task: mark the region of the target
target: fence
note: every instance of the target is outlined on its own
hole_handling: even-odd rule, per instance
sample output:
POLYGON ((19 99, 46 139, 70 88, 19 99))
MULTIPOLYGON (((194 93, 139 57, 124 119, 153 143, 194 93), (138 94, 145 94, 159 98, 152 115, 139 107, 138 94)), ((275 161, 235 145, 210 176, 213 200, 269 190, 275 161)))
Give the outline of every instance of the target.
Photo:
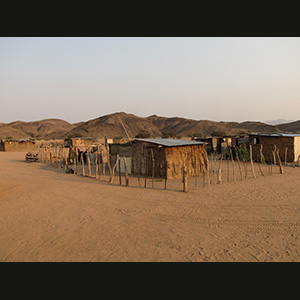
MULTIPOLYGON (((274 149, 271 153, 267 153, 268 157, 268 162, 266 161, 262 145, 260 153, 255 159, 253 157, 251 144, 249 148, 249 153, 245 153, 244 149, 240 147, 228 147, 220 154, 214 153, 208 156, 208 164, 207 171, 201 175, 189 176, 184 157, 182 163, 182 180, 168 180, 168 178, 160 179, 154 177, 154 171, 151 177, 146 175, 129 175, 126 157, 119 157, 112 159, 108 149, 104 145, 100 145, 96 148, 91 148, 84 152, 76 148, 65 148, 62 146, 46 146, 39 149, 39 153, 40 161, 53 167, 62 169, 67 173, 72 173, 79 176, 89 177, 112 184, 117 181, 119 185, 142 187, 146 188, 171 189, 180 190, 187 192, 188 188, 199 188, 213 185, 247 180, 251 178, 255 179, 261 176, 270 176, 274 174, 284 174, 284 167, 291 166, 293 167, 300 166, 300 155, 297 163, 288 164, 286 161, 282 163, 278 149, 274 145, 274 149), (125 172, 121 172, 121 169, 125 169, 125 172), (123 164, 121 168, 121 159, 123 164), (118 165, 118 171, 115 170, 118 165)), ((195 163, 194 168, 199 167, 203 172, 203 166, 195 163)), ((197 174, 196 169, 194 174, 197 174)))

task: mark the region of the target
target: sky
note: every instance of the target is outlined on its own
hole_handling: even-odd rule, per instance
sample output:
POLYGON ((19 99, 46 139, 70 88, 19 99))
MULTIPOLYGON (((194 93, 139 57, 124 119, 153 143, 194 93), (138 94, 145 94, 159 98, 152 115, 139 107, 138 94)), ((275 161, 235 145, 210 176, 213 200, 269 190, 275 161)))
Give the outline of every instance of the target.
POLYGON ((169 117, 180 117, 198 120, 229 121, 262 121, 278 119, 300 120, 300 37, 273 38, 269 37, 177 37, 112 37, 77 37, 24 37, 16 38, 0 37, 0 123, 7 123, 18 120, 27 121, 34 121, 51 118, 63 119, 71 123, 90 120, 104 115, 122 111, 144 117, 155 115, 169 117))

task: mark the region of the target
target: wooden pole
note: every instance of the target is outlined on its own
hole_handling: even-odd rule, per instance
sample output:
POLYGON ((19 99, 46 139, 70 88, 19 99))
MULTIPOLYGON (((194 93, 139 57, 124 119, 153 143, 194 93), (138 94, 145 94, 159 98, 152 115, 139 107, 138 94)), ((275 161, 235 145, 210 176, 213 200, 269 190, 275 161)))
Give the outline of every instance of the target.
POLYGON ((221 154, 218 170, 218 176, 217 183, 220 184, 222 183, 221 165, 222 163, 223 155, 221 152, 221 154))
POLYGON ((97 179, 99 178, 99 174, 97 173, 99 173, 98 158, 98 148, 95 154, 94 152, 95 167, 95 178, 97 179))
POLYGON ((74 157, 73 159, 74 163, 74 173, 76 176, 77 172, 77 163, 76 150, 77 150, 76 147, 73 151, 74 157))
POLYGON ((166 191, 167 185, 168 171, 168 162, 166 162, 166 166, 165 177, 165 184, 164 188, 166 191))
POLYGON ((89 175, 87 176, 92 177, 91 169, 90 156, 90 151, 89 149, 87 153, 88 163, 88 167, 89 175))
POLYGON ((82 176, 85 176, 85 166, 83 156, 83 152, 81 152, 81 156, 82 170, 82 176))
POLYGON ((118 162, 119 166, 119 184, 122 185, 122 181, 121 170, 121 162, 120 157, 118 162))
POLYGON ((145 177, 144 188, 146 188, 147 182, 147 170, 148 172, 147 167, 147 158, 144 152, 144 156, 145 170, 145 177))
POLYGON ((52 166, 53 161, 53 157, 52 148, 50 148, 50 165, 52 166))
POLYGON ((58 161, 59 163, 58 158, 58 147, 56 147, 56 168, 58 168, 58 161))
POLYGON ((185 157, 183 160, 183 180, 182 178, 183 186, 183 192, 187 192, 187 178, 185 162, 185 157))
POLYGON ((129 179, 128 175, 127 166, 126 158, 127 157, 123 156, 124 161, 125 173, 126 186, 130 185, 129 184, 129 179))
POLYGON ((287 166, 287 159, 288 147, 286 147, 285 150, 285 166, 287 166))
POLYGON ((140 179, 140 171, 141 163, 140 165, 141 156, 139 151, 138 154, 138 159, 137 163, 138 175, 138 180, 139 188, 141 186, 140 179))
POLYGON ((235 167, 233 155, 232 150, 233 149, 229 148, 230 150, 231 160, 233 168, 233 178, 234 182, 236 182, 235 173, 235 167))
POLYGON ((278 160, 279 166, 280 174, 284 174, 284 172, 281 160, 279 154, 279 148, 276 152, 278 160))
POLYGON ((152 188, 154 188, 154 178, 155 164, 154 155, 152 147, 151 149, 152 163, 152 188))
POLYGON ((101 180, 101 159, 102 155, 101 157, 100 147, 98 145, 98 166, 99 176, 99 180, 101 180))
POLYGON ((116 167, 118 163, 118 159, 117 159, 111 171, 111 175, 110 182, 112 184, 114 178, 115 170, 116 167))
POLYGON ((274 165, 278 164, 276 162, 276 152, 277 148, 275 144, 274 146, 274 151, 272 152, 273 156, 273 159, 274 165))
POLYGON ((272 175, 272 167, 273 161, 272 163, 273 151, 270 155, 270 175, 272 175))
POLYGON ((252 156, 252 145, 250 145, 250 157, 251 167, 253 178, 256 178, 254 170, 254 168, 252 156))
POLYGON ((195 189, 197 186, 197 158, 195 154, 193 155, 194 169, 195 183, 195 189))
POLYGON ((65 157, 65 164, 66 168, 65 171, 67 174, 69 170, 68 165, 68 159, 69 158, 65 157))
MULTIPOLYGON (((106 172, 106 168, 105 164, 106 164, 105 160, 103 159, 103 174, 104 180, 105 182, 106 172)), ((104 157, 103 152, 105 151, 102 151, 102 158, 105 158, 104 157)))
POLYGON ((236 158, 238 162, 238 165, 241 178, 241 181, 243 181, 243 175, 240 163, 239 155, 237 147, 234 147, 236 154, 236 158))
POLYGON ((257 163, 260 171, 262 175, 263 177, 264 175, 264 174, 261 168, 261 162, 258 155, 257 156, 257 163))

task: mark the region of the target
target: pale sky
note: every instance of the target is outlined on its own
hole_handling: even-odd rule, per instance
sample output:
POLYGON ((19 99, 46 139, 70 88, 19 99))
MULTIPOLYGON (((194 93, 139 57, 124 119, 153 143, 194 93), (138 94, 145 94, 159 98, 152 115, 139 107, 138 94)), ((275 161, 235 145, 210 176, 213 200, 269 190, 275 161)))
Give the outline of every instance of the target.
POLYGON ((252 38, 197 37, 191 38, 136 37, 92 38, 39 37, 6 38, 0 37, 0 122, 7 123, 18 120, 27 121, 35 121, 50 118, 63 119, 71 123, 93 119, 108 114, 122 111, 144 117, 154 114, 169 117, 181 117, 198 120, 231 121, 241 122, 251 120, 263 121, 277 119, 300 120, 300 38, 270 38, 266 37, 252 38))

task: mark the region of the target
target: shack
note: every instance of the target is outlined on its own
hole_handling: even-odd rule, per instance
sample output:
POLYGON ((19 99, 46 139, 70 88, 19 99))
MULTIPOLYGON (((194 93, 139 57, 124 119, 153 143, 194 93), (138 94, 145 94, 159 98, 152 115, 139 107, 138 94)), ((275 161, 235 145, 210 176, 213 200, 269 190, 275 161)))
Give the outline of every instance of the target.
POLYGON ((275 145, 279 152, 280 158, 282 162, 298 162, 300 157, 300 134, 288 133, 277 133, 271 134, 258 133, 254 134, 249 134, 249 143, 252 147, 253 159, 256 160, 260 155, 261 149, 264 156, 266 162, 270 162, 272 158, 272 151, 274 151, 275 145))
POLYGON ((133 143, 132 159, 131 170, 133 174, 137 174, 151 176, 154 168, 154 178, 161 178, 174 179, 182 178, 183 164, 184 158, 187 172, 187 175, 192 176, 199 175, 207 172, 208 160, 206 151, 204 147, 207 143, 201 142, 177 139, 135 139, 133 143))
POLYGON ((222 152, 222 150, 226 149, 229 145, 229 148, 232 144, 232 138, 230 137, 218 137, 200 138, 197 137, 193 140, 206 143, 205 148, 207 152, 208 156, 209 155, 213 153, 221 154, 222 152))
POLYGON ((0 151, 11 152, 16 152, 31 151, 36 150, 37 147, 34 139, 13 139, 9 140, 2 140, 0 144, 0 151))
POLYGON ((85 146, 89 146, 93 144, 93 140, 92 137, 73 137, 75 138, 71 138, 65 141, 65 147, 85 146))
MULTIPOLYGON (((124 156, 126 160, 126 166, 128 175, 129 174, 131 174, 132 170, 131 171, 132 159, 133 149, 133 145, 132 141, 127 143, 123 143, 121 144, 117 143, 109 144, 109 146, 111 157, 112 165, 114 165, 116 161, 116 160, 120 160, 120 165, 122 174, 123 173, 125 173, 125 169, 124 156)), ((119 170, 119 164, 117 164, 116 169, 117 173, 119 170)))

